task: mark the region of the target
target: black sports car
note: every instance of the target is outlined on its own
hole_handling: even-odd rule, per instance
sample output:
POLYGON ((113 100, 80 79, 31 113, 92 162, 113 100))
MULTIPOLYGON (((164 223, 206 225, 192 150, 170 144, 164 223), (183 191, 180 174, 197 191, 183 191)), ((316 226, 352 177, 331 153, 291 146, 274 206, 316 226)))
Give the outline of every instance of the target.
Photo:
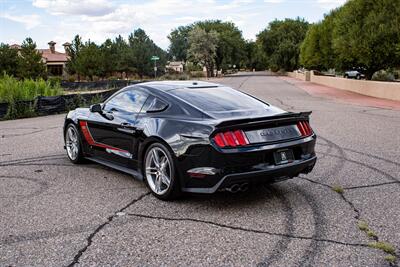
POLYGON ((211 193, 224 190, 232 192, 245 191, 251 183, 270 183, 295 177, 302 173, 310 173, 316 162, 315 148, 316 136, 308 123, 310 112, 294 113, 284 111, 245 93, 214 83, 189 81, 175 82, 149 82, 126 87, 118 91, 103 103, 93 105, 89 108, 79 108, 68 113, 65 120, 64 129, 65 146, 69 159, 75 163, 88 159, 131 174, 138 179, 145 181, 155 196, 161 199, 172 199, 182 192, 211 193))

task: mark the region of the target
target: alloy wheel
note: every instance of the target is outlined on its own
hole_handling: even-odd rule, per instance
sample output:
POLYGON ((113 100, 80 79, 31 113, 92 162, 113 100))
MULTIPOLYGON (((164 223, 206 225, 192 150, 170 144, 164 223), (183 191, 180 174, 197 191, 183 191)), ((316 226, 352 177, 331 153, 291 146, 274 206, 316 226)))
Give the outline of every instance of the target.
POLYGON ((66 146, 68 157, 73 161, 77 159, 79 152, 79 142, 78 135, 74 127, 70 127, 67 129, 66 138, 66 146))
POLYGON ((167 192, 171 185, 171 164, 169 159, 165 152, 161 148, 157 147, 153 147, 147 154, 145 162, 145 173, 146 179, 151 190, 155 193, 159 195, 163 195, 167 192))

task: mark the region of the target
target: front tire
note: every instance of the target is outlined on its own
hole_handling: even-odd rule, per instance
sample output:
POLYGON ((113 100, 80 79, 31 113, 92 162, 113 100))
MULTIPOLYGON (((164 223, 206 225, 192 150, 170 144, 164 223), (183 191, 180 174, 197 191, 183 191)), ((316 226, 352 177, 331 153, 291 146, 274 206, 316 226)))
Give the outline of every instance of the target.
POLYGON ((77 127, 72 123, 71 123, 67 125, 65 133, 65 144, 69 160, 75 164, 83 162, 84 159, 82 151, 81 138, 77 127))
POLYGON ((177 174, 175 167, 175 163, 173 158, 167 147, 160 143, 155 143, 150 145, 145 154, 144 161, 144 166, 143 170, 146 183, 153 195, 160 199, 165 200, 169 200, 177 198, 180 194, 179 180, 177 174))

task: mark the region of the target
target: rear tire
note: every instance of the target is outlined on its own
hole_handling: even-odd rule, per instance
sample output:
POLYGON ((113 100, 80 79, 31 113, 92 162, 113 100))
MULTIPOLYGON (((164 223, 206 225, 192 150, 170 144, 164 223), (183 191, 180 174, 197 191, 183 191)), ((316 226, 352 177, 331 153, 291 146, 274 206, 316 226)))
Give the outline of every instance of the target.
POLYGON ((65 133, 65 144, 69 160, 75 164, 82 163, 84 160, 82 149, 82 145, 81 138, 78 128, 72 123, 71 123, 67 125, 65 133))
POLYGON ((345 73, 344 78, 348 79, 346 78, 348 78, 350 77, 346 74, 345 73))
POLYGON ((178 175, 176 170, 175 163, 174 159, 169 150, 166 146, 160 143, 155 143, 150 145, 145 154, 143 162, 143 171, 144 179, 147 185, 151 191, 153 195, 162 200, 170 200, 178 198, 181 194, 178 175))

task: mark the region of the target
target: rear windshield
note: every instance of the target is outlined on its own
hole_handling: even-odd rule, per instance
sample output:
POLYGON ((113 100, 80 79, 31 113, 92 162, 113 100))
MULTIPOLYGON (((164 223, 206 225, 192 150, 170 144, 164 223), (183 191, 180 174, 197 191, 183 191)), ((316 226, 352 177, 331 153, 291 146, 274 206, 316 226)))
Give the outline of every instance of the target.
POLYGON ((193 105, 202 110, 212 112, 220 112, 236 110, 244 110, 255 109, 268 108, 268 105, 256 99, 238 91, 227 87, 211 87, 209 88, 190 88, 176 89, 168 92, 172 94, 193 105))

